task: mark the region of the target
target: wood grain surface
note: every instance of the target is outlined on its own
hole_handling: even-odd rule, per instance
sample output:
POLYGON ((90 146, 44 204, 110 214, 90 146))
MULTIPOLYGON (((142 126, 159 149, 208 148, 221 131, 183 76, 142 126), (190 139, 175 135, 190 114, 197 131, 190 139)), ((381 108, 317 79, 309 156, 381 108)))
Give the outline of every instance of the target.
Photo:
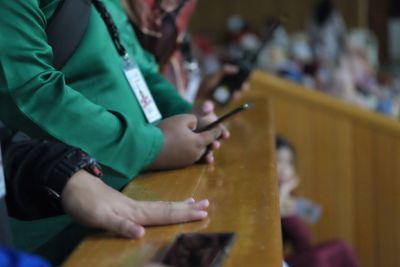
POLYGON ((146 228, 146 234, 144 238, 135 241, 118 238, 108 234, 95 235, 88 238, 76 249, 66 262, 64 266, 140 266, 155 259, 175 237, 178 233, 191 232, 235 232, 237 236, 231 251, 224 262, 223 266, 261 266, 282 267, 282 252, 281 231, 279 215, 278 194, 275 164, 274 132, 272 127, 268 101, 264 98, 251 98, 243 99, 255 102, 256 107, 237 116, 227 123, 231 133, 231 137, 216 154, 216 162, 213 166, 197 165, 186 169, 166 172, 150 173, 137 178, 124 190, 124 194, 138 200, 156 200, 175 201, 191 197, 198 199, 208 198, 211 204, 209 211, 209 218, 204 221, 170 226, 146 228))

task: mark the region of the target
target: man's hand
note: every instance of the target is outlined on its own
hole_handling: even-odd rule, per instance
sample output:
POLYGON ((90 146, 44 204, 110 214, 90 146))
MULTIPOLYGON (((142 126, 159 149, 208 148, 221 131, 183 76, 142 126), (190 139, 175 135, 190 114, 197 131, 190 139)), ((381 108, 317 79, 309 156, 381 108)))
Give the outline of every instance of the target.
MULTIPOLYGON (((199 106, 193 108, 192 112, 197 118, 198 122, 197 129, 200 129, 205 126, 217 120, 218 118, 214 112, 214 106, 213 102, 208 100, 199 106)), ((222 134, 209 146, 207 151, 202 160, 209 164, 214 162, 214 158, 212 150, 220 148, 221 144, 219 140, 229 138, 230 133, 222 124, 215 128, 219 128, 222 134)))
MULTIPOLYGON (((204 78, 200 85, 198 92, 198 96, 205 98, 210 98, 213 91, 220 83, 225 76, 235 75, 237 74, 239 70, 237 66, 228 64, 223 66, 222 67, 222 68, 215 72, 204 78)), ((232 100, 236 100, 240 98, 243 92, 248 91, 250 87, 249 86, 248 82, 246 82, 242 84, 241 88, 239 88, 233 93, 232 100)))
POLYGON ((208 200, 196 201, 191 198, 181 202, 153 202, 135 201, 106 185, 98 178, 85 171, 79 171, 69 180, 62 193, 62 203, 65 211, 76 221, 90 227, 105 229, 124 237, 131 238, 139 238, 143 236, 145 232, 143 225, 157 225, 174 224, 204 219, 208 216, 205 210, 209 205, 208 200))
POLYGON ((197 118, 193 115, 178 115, 167 118, 161 121, 158 126, 162 131, 164 135, 164 141, 162 149, 156 159, 149 168, 149 170, 162 170, 186 167, 198 161, 205 153, 209 145, 213 143, 221 134, 221 130, 219 127, 200 133, 195 133, 195 129, 197 128, 197 118))

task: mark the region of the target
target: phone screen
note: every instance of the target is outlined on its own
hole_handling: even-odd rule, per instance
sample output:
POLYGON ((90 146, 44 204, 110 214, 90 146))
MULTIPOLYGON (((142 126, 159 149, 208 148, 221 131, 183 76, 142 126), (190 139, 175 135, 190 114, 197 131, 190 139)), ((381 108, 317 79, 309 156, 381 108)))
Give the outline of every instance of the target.
POLYGON ((189 233, 179 235, 171 245, 164 256, 161 262, 169 266, 180 267, 215 267, 220 266, 224 257, 227 253, 235 238, 235 233, 189 233))
POLYGON ((219 119, 195 131, 198 132, 198 133, 201 132, 207 131, 217 126, 227 119, 233 116, 250 108, 254 106, 254 104, 252 103, 246 103, 225 114, 219 117, 219 119))

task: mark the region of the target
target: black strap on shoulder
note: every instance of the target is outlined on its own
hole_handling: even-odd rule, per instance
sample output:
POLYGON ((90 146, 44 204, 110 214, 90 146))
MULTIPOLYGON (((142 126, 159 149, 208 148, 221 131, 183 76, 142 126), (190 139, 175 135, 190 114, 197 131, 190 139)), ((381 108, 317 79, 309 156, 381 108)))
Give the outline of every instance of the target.
POLYGON ((60 70, 72 56, 82 40, 88 26, 91 12, 91 0, 62 0, 51 19, 49 21, 46 30, 49 45, 53 48, 53 66, 58 70, 60 70))

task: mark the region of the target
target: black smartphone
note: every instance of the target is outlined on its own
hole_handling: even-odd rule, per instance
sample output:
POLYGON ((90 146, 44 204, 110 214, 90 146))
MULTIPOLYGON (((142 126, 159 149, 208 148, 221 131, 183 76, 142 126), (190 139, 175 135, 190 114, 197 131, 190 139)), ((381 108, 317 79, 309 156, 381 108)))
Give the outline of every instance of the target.
POLYGON ((190 233, 180 234, 168 248, 161 261, 162 264, 175 267, 215 267, 220 266, 225 256, 228 254, 229 250, 233 243, 235 238, 235 234, 231 232, 225 233, 190 233))
POLYGON ((223 122, 224 121, 233 116, 250 108, 254 106, 254 104, 252 103, 246 103, 225 114, 220 117, 215 121, 201 128, 196 130, 197 133, 203 132, 211 129, 217 126, 223 122))

